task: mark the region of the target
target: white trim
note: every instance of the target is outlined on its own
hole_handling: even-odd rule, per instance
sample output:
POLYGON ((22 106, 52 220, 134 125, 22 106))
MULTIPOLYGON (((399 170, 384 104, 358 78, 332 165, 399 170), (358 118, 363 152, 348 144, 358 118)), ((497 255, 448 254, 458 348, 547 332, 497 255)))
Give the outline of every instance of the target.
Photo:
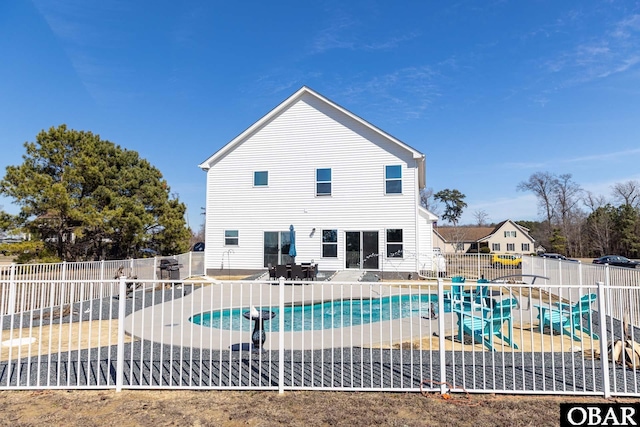
MULTIPOLYGON (((307 87, 304 86, 252 125, 199 165, 200 168, 206 171, 210 169, 216 161, 223 157, 232 150, 246 138, 257 131, 298 100, 304 95, 312 96, 344 114, 350 118, 402 148, 411 153, 413 158, 417 160, 424 166, 425 156, 420 152, 373 125, 307 87)), ((419 168, 419 187, 424 189, 425 181, 425 167, 419 168)))

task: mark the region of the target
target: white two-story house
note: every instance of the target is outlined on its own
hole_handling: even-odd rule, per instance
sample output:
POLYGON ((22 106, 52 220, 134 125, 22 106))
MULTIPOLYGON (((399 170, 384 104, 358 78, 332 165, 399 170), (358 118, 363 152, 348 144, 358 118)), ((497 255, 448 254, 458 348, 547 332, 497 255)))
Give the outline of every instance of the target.
POLYGON ((209 276, 229 272, 241 274, 263 271, 269 265, 290 263, 290 226, 295 230, 296 263, 315 262, 321 272, 351 269, 375 270, 385 276, 431 269, 433 222, 438 218, 420 206, 419 190, 425 187, 425 156, 421 153, 310 89, 303 87, 198 166, 207 172, 205 270, 209 276))

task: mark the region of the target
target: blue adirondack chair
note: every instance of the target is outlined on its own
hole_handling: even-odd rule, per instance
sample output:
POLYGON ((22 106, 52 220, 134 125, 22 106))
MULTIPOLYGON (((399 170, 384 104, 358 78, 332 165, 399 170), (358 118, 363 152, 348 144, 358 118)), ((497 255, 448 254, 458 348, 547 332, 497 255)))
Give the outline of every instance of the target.
POLYGON ((458 308, 452 310, 457 314, 458 320, 458 337, 460 341, 464 341, 464 334, 470 335, 475 342, 482 343, 489 351, 496 351, 494 344, 494 337, 498 338, 505 344, 517 350, 518 346, 512 339, 513 330, 511 314, 512 308, 517 306, 518 301, 514 298, 503 300, 495 303, 492 308, 486 307, 482 308, 482 315, 477 315, 472 312, 458 308), (503 325, 507 322, 507 334, 503 333, 503 325))
POLYGON ((557 302, 554 304, 557 308, 549 306, 537 305, 532 305, 538 309, 538 329, 541 334, 547 325, 560 334, 568 335, 576 341, 581 341, 581 337, 576 334, 574 330, 579 330, 596 339, 599 339, 598 335, 591 330, 592 320, 592 312, 591 305, 597 298, 596 293, 590 293, 582 296, 578 302, 572 305, 567 303, 557 302), (583 321, 583 316, 587 317, 585 325, 583 321))
POLYGON ((472 291, 468 293, 468 299, 472 301, 476 304, 480 306, 491 306, 492 302, 489 293, 489 287, 488 285, 489 281, 485 279, 478 279, 476 288, 472 291))
POLYGON ((444 291, 444 296, 445 300, 449 300, 452 308, 461 308, 468 311, 472 309, 472 303, 469 292, 464 290, 463 285, 459 285, 451 285, 451 291, 444 291))

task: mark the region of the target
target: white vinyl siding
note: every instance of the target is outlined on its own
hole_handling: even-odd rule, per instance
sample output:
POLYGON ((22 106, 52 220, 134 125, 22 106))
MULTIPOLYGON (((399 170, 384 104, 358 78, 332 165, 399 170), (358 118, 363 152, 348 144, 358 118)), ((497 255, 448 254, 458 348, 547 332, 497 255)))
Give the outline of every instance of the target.
MULTIPOLYGON (((288 230, 292 224, 296 231, 297 263, 322 259, 322 234, 311 230, 338 229, 337 258, 323 258, 320 270, 339 270, 344 268, 344 241, 340 236, 347 230, 379 231, 381 252, 385 250, 384 234, 387 224, 403 229, 404 260, 394 259, 393 268, 399 271, 415 271, 417 263, 416 232, 417 188, 415 168, 417 163, 411 152, 350 118, 314 97, 306 95, 212 164, 207 173, 207 223, 206 268, 215 269, 224 252, 224 242, 219 240, 223 233, 224 224, 235 223, 242 236, 242 248, 234 249, 230 263, 236 268, 263 269, 263 231, 268 230, 288 230), (384 165, 401 165, 404 193, 388 198, 381 189, 385 187, 384 165), (252 191, 254 185, 244 186, 238 183, 246 182, 246 169, 237 165, 246 165, 252 171, 269 171, 269 184, 265 191, 252 191), (324 167, 331 164, 331 197, 316 197, 316 169, 324 167)), ((380 257, 380 269, 384 268, 384 257, 380 257)))

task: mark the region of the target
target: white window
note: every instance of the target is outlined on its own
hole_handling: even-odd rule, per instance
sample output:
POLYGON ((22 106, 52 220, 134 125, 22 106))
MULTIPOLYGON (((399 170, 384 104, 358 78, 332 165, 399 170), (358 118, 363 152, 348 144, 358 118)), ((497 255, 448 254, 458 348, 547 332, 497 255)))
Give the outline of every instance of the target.
POLYGON ((321 169, 316 169, 316 196, 330 196, 332 189, 332 172, 330 168, 325 168, 321 169))
POLYGON ((337 258, 337 229, 330 229, 328 230, 322 230, 322 258, 337 258))
POLYGON ((225 230, 225 246, 238 246, 239 241, 239 237, 238 230, 225 230))
POLYGON ((512 237, 516 238, 516 231, 504 231, 504 236, 505 238, 512 237))
POLYGON ((255 171, 254 174, 254 187, 268 186, 268 171, 255 171))
POLYGON ((492 251, 495 252, 499 252, 500 250, 500 243, 492 243, 492 251))
POLYGON ((515 252, 513 251, 515 251, 515 244, 511 243, 507 243, 507 251, 515 252))
POLYGON ((530 252, 530 244, 528 243, 522 243, 521 250, 523 252, 530 252))
POLYGON ((400 165, 390 165, 385 167, 385 194, 402 194, 402 169, 400 165))
POLYGON ((388 258, 403 258, 403 229, 386 229, 387 255, 388 258))

